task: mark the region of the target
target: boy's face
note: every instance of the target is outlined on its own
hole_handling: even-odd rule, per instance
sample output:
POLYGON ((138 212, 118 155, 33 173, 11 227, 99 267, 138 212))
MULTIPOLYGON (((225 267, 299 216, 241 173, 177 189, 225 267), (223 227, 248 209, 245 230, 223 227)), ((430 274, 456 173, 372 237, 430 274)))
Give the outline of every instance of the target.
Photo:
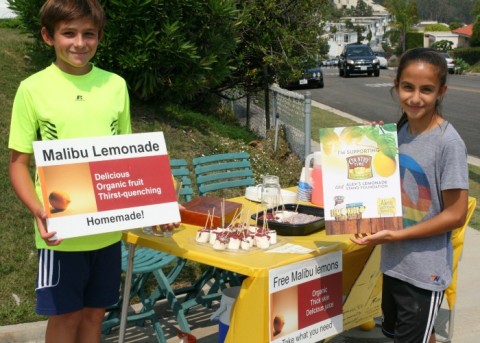
POLYGON ((95 54, 99 41, 99 34, 98 29, 90 19, 81 18, 76 20, 60 22, 55 29, 53 37, 48 34, 46 28, 42 28, 41 33, 44 40, 47 44, 54 47, 56 56, 55 64, 64 72, 75 75, 82 75, 87 73, 91 70, 91 66, 88 62, 92 59, 95 54))

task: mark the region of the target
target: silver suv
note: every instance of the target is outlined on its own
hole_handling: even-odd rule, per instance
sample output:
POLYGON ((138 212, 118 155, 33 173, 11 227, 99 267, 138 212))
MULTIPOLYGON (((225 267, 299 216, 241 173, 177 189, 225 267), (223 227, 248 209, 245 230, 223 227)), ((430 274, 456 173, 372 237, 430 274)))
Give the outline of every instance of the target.
POLYGON ((368 45, 353 43, 345 46, 340 56, 338 65, 339 71, 339 76, 348 77, 352 74, 367 74, 370 76, 374 74, 377 78, 380 74, 380 68, 378 59, 368 45))
POLYGON ((454 74, 455 72, 455 62, 453 58, 451 58, 451 57, 448 53, 444 52, 440 52, 441 55, 445 58, 447 65, 449 74, 454 74))

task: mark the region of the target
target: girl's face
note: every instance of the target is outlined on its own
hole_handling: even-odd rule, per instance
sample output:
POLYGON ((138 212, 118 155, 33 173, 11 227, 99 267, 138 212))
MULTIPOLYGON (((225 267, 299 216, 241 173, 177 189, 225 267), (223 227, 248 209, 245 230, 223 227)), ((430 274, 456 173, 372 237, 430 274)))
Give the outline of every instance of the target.
POLYGON ((399 96, 400 104, 403 110, 406 114, 410 123, 413 124, 430 123, 433 116, 437 114, 436 104, 445 93, 447 89, 446 85, 440 86, 440 81, 437 68, 431 64, 420 61, 414 61, 405 67, 401 75, 399 80, 395 80, 395 88, 399 96))
POLYGON ((42 28, 41 33, 44 40, 47 44, 54 47, 56 56, 55 64, 64 72, 75 75, 82 75, 87 73, 91 70, 91 66, 88 62, 92 59, 95 54, 99 41, 99 35, 98 28, 94 25, 92 21, 84 18, 74 20, 58 24, 52 38, 48 33, 46 28, 42 28))

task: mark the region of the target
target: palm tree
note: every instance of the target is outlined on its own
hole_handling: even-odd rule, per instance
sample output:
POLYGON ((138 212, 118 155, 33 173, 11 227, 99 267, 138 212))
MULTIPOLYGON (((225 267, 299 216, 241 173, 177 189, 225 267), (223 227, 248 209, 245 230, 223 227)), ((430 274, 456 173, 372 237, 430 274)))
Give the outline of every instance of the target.
POLYGON ((385 2, 385 6, 390 13, 394 16, 394 21, 391 22, 392 29, 391 31, 398 33, 399 40, 399 44, 402 54, 406 48, 406 35, 408 31, 412 28, 414 24, 418 22, 417 9, 417 5, 416 0, 388 0, 385 2))

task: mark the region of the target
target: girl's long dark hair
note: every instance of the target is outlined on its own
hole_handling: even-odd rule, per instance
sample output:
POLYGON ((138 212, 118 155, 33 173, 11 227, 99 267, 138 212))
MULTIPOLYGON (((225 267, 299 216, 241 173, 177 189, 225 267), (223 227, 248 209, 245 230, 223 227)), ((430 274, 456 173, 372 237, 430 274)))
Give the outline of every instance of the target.
MULTIPOLYGON (((397 70, 396 79, 397 85, 400 81, 401 75, 406 67, 413 62, 422 62, 430 64, 437 69, 440 87, 443 87, 446 83, 448 72, 447 64, 445 58, 436 51, 430 48, 415 48, 407 51, 401 56, 397 70)), ((407 115, 404 111, 401 117, 397 123, 397 131, 399 131, 408 121, 407 115)), ((440 116, 440 109, 441 101, 437 101, 435 107, 436 111, 440 116)))

